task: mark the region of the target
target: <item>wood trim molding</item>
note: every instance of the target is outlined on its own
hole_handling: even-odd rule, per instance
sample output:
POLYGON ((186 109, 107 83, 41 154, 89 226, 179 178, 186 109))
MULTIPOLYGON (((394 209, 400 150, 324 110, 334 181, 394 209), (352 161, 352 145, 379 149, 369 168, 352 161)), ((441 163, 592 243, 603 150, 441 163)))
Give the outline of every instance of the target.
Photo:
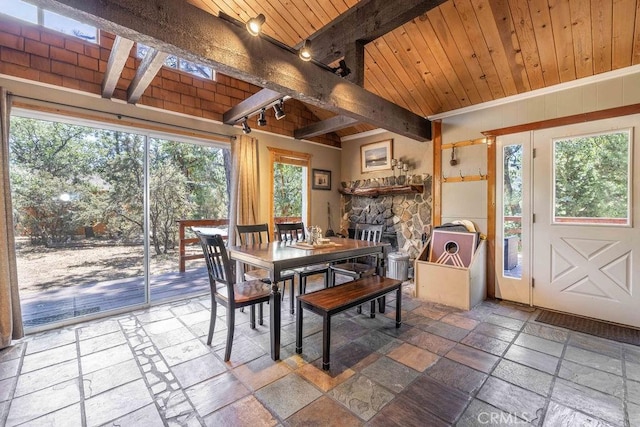
POLYGON ((442 144, 441 147, 442 150, 454 148, 458 148, 462 147, 482 144, 486 144, 487 142, 487 138, 478 138, 478 139, 455 142, 455 143, 442 144))
POLYGON ((494 137, 517 133, 563 126, 587 122, 640 113, 640 104, 635 104, 590 112, 550 119, 518 125, 495 129, 481 132, 488 137, 494 137))
POLYGON ((495 298, 495 281, 496 277, 495 262, 496 215, 496 150, 495 137, 489 137, 487 143, 487 236, 487 253, 486 262, 487 298, 495 298))
POLYGON ((442 122, 438 120, 433 122, 433 163, 432 198, 433 202, 432 211, 432 227, 434 227, 441 224, 442 218, 442 122))

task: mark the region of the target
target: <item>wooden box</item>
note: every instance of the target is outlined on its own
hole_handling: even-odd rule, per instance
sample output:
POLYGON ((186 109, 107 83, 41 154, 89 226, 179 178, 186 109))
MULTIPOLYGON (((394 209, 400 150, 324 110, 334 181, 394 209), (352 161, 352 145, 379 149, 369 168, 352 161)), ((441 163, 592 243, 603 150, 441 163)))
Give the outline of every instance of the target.
POLYGON ((415 262, 415 275, 416 297, 420 299, 450 306, 465 310, 469 310, 484 300, 486 296, 486 242, 482 240, 473 255, 469 268, 459 267, 428 262, 428 252, 426 247, 415 262))

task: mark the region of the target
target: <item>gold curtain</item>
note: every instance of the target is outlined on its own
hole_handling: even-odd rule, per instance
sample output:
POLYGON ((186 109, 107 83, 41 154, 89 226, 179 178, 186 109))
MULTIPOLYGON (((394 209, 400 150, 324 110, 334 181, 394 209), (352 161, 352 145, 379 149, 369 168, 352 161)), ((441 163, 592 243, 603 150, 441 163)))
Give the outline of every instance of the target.
POLYGON ((246 135, 242 135, 231 141, 231 153, 232 159, 230 200, 229 229, 229 244, 234 246, 236 238, 235 228, 236 224, 253 224, 257 223, 259 215, 258 184, 258 169, 257 140, 246 135))
POLYGON ((11 101, 10 96, 5 88, 0 88, 0 145, 1 149, 0 160, 0 177, 2 184, 0 199, 0 250, 0 349, 9 346, 12 340, 24 337, 18 287, 12 207, 9 172, 9 128, 11 101))

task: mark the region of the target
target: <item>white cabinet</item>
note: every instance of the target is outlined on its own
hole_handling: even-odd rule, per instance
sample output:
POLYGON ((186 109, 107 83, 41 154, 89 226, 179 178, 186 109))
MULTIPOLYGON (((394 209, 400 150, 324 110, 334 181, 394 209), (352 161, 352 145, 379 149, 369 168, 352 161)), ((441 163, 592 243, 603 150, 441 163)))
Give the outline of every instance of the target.
POLYGON ((486 240, 481 240, 472 258, 469 268, 427 262, 428 256, 426 247, 415 262, 415 273, 416 297, 420 299, 466 310, 470 309, 484 300, 486 296, 486 240))

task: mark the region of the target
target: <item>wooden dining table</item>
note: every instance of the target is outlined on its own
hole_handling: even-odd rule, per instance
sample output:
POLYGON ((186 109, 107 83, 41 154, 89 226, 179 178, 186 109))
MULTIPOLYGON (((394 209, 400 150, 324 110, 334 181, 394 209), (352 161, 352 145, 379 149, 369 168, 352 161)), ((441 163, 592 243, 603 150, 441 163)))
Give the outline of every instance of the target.
POLYGON ((239 263, 265 269, 270 272, 272 291, 270 303, 270 322, 271 356, 273 360, 278 360, 280 352, 281 306, 280 291, 278 285, 283 271, 323 263, 335 262, 358 257, 371 255, 378 256, 378 264, 379 274, 382 274, 384 268, 383 253, 388 243, 377 243, 336 237, 332 237, 326 245, 310 247, 303 242, 293 241, 282 242, 278 241, 260 244, 233 246, 228 248, 229 258, 239 263))

